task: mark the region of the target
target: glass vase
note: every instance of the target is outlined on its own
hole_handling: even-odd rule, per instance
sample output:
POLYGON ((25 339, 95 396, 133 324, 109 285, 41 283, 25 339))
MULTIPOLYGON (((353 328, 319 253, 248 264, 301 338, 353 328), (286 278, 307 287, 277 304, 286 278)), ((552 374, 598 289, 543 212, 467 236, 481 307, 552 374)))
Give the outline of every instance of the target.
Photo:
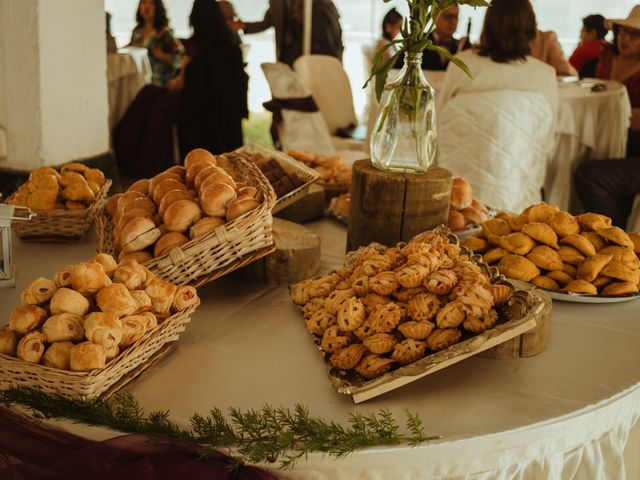
POLYGON ((424 173, 434 161, 436 153, 436 144, 437 140, 434 91, 425 78, 421 68, 422 53, 406 53, 403 67, 397 76, 385 86, 380 106, 380 111, 370 139, 371 162, 375 168, 386 171, 414 173, 424 173))

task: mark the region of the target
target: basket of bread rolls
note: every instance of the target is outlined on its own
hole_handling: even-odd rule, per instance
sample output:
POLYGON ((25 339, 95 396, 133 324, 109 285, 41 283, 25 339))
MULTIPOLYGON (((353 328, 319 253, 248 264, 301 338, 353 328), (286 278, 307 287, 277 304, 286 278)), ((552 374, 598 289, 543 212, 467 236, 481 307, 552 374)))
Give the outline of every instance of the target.
POLYGON ((498 266, 501 273, 510 278, 525 281, 545 290, 562 294, 551 298, 570 300, 578 296, 607 297, 636 296, 640 287, 640 233, 629 233, 613 225, 610 218, 596 213, 585 213, 575 216, 554 206, 542 203, 528 207, 520 214, 498 213, 495 218, 482 223, 482 230, 464 242, 465 246, 477 253, 481 253, 487 263, 498 266))
POLYGON ((59 171, 51 167, 39 167, 31 172, 27 181, 7 199, 7 203, 29 207, 38 214, 28 222, 14 222, 12 226, 14 231, 19 238, 29 241, 50 241, 67 242, 80 240, 91 226, 98 208, 107 196, 112 180, 106 179, 102 171, 77 162, 73 162, 62 166, 59 171))
POLYGON ((111 255, 98 254, 86 262, 60 267, 52 279, 38 277, 24 289, 21 295, 22 304, 11 312, 8 325, 0 330, 0 388, 27 387, 70 397, 80 396, 89 398, 111 393, 128 382, 166 352, 184 330, 199 302, 196 290, 190 286, 176 286, 157 277, 133 259, 117 262, 111 255))
POLYGON ((275 194, 268 181, 253 162, 241 157, 215 156, 203 149, 195 149, 187 155, 183 166, 174 166, 150 179, 144 179, 133 183, 125 193, 113 195, 97 213, 98 251, 115 255, 120 260, 134 259, 161 278, 175 284, 200 286, 247 264, 273 251, 272 222, 271 210, 275 202, 275 194))

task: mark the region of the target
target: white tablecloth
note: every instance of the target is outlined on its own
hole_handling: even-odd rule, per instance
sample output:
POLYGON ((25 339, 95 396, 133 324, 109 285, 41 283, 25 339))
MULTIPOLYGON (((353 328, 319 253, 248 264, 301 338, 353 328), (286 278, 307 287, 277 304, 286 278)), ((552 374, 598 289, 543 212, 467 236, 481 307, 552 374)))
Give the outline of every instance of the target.
MULTIPOLYGON (((185 424, 193 412, 205 413, 212 407, 258 408, 265 403, 292 407, 297 401, 308 405, 312 413, 345 423, 350 412, 368 412, 386 408, 402 419, 404 407, 421 415, 428 434, 441 434, 443 439, 412 448, 405 446, 368 449, 338 461, 315 454, 299 462, 293 471, 277 472, 280 477, 295 479, 445 479, 618 480, 640 478, 640 429, 636 424, 640 411, 640 301, 611 305, 554 304, 550 342, 545 352, 533 358, 512 360, 469 359, 399 389, 356 406, 349 397, 337 394, 327 378, 325 368, 296 308, 290 303, 286 287, 254 286, 230 277, 199 288, 202 303, 171 355, 158 362, 125 389, 135 395, 146 410, 170 410, 173 420, 185 424)), ((17 289, 0 289, 0 318, 7 318, 23 287, 37 275, 51 276, 59 265, 85 260, 95 252, 95 238, 91 236, 78 245, 30 244, 16 241, 17 289)), ((310 225, 322 237, 322 269, 326 271, 343 263, 346 228, 328 219, 310 225)), ((58 421, 57 427, 97 440, 115 436, 115 432, 58 421)))
POLYGON ((627 133, 630 123, 631 108, 627 92, 624 86, 618 82, 597 80, 598 83, 604 83, 608 89, 602 92, 593 92, 588 88, 580 87, 579 83, 559 84, 559 107, 556 132, 556 145, 548 166, 545 187, 547 203, 556 204, 562 209, 578 213, 580 206, 574 189, 573 178, 576 169, 581 162, 592 159, 605 159, 624 158, 626 149, 627 133))
POLYGON ((151 83, 152 73, 146 49, 130 47, 119 49, 117 53, 107 53, 107 71, 109 106, 109 125, 111 130, 119 122, 135 97, 144 85, 151 83))

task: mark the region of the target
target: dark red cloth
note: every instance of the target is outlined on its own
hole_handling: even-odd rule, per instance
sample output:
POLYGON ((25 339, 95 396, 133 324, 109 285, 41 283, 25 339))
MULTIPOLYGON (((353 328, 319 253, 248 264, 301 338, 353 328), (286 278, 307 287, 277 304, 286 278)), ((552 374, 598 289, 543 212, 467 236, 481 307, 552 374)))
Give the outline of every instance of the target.
MULTIPOLYGON (((613 51, 609 46, 603 50, 596 71, 597 78, 606 79, 611 79, 611 73, 615 56, 613 51)), ((640 71, 638 71, 622 82, 627 89, 629 96, 632 108, 640 108, 640 71)))
POLYGON ((570 64, 575 67, 579 73, 587 62, 598 57, 607 43, 601 40, 598 40, 593 42, 578 45, 569 59, 570 64))
POLYGON ((231 458, 221 454, 199 460, 200 453, 195 446, 160 436, 127 434, 100 442, 92 441, 58 430, 51 429, 29 421, 5 408, 0 408, 0 478, 4 480, 38 480, 42 479, 91 480, 111 479, 162 480, 188 479, 193 480, 276 480, 271 474, 253 467, 241 466, 235 471, 230 470, 231 458))

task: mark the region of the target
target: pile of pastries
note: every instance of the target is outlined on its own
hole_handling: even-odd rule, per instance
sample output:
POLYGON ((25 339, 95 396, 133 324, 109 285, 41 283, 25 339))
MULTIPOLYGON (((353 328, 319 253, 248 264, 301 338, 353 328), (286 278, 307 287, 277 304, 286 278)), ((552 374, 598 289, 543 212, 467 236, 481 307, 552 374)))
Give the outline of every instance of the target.
POLYGON ((509 286, 492 284, 480 268, 445 237, 431 231, 415 237, 408 243, 389 248, 373 244, 359 250, 352 267, 339 269, 327 275, 306 280, 291 287, 291 296, 294 303, 302 307, 307 328, 315 337, 319 346, 332 366, 343 371, 353 370, 366 379, 375 378, 394 368, 411 364, 432 352, 439 351, 459 342, 464 334, 479 334, 493 327, 498 320, 498 314, 494 307, 507 301, 511 293, 509 286))
POLYGON ((196 291, 192 286, 176 286, 156 277, 147 269, 134 260, 123 261, 118 264, 112 256, 105 254, 98 254, 87 262, 64 266, 56 272, 53 280, 40 277, 27 286, 21 295, 22 305, 11 312, 8 328, 0 330, 0 353, 17 357, 26 361, 64 370, 85 371, 104 368, 107 362, 119 355, 172 314, 185 310, 199 301, 196 291))
POLYGON ((56 169, 49 167, 39 167, 31 172, 27 181, 19 187, 15 194, 9 198, 8 203, 25 206, 37 211, 64 210, 83 210, 96 201, 96 197, 102 187, 106 182, 105 176, 101 170, 89 167, 81 163, 74 162, 61 166, 59 173, 56 169))
POLYGON ((254 187, 246 185, 225 156, 215 156, 203 149, 195 149, 186 156, 183 166, 174 166, 150 179, 139 180, 133 183, 125 193, 112 196, 106 204, 106 210, 111 219, 113 227, 114 248, 119 260, 134 259, 141 263, 163 255, 175 248, 204 235, 258 207, 263 200, 262 193, 254 187))
POLYGON ((352 168, 344 163, 344 160, 339 156, 328 157, 323 155, 317 155, 313 153, 300 150, 290 150, 286 153, 293 158, 303 163, 317 171, 320 175, 320 183, 326 186, 343 187, 347 190, 351 182, 352 172, 352 168))
POLYGON ((469 228, 480 224, 488 219, 488 211, 487 207, 477 200, 473 198, 473 192, 471 186, 468 181, 461 177, 455 177, 453 180, 450 202, 450 207, 448 224, 450 229, 455 232, 469 228))
POLYGON ((295 174, 287 172, 276 159, 266 157, 260 153, 238 152, 233 152, 226 155, 230 158, 237 156, 243 157, 253 162, 258 166, 273 188, 277 198, 280 198, 300 187, 304 184, 295 174))
POLYGON ((556 207, 542 203, 530 207, 517 216, 503 212, 482 224, 482 231, 466 240, 464 244, 474 252, 481 253, 488 264, 497 264, 501 273, 508 277, 529 282, 540 288, 557 291, 594 295, 620 295, 638 293, 640 286, 640 233, 627 233, 619 227, 612 226, 611 218, 595 213, 586 213, 574 216, 556 207))

